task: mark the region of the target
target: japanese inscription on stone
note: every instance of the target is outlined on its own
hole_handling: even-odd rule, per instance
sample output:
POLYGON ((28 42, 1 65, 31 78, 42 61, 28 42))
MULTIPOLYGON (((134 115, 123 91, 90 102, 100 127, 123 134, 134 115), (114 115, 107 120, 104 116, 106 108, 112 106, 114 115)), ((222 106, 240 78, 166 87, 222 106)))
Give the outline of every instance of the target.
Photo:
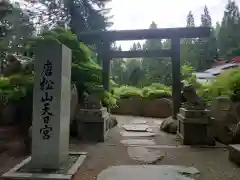
POLYGON ((40 89, 42 92, 42 96, 40 97, 41 107, 41 119, 44 123, 43 122, 43 127, 40 127, 40 133, 43 140, 47 140, 51 138, 52 133, 53 129, 49 124, 50 120, 51 122, 51 117, 54 115, 51 110, 51 104, 54 98, 51 91, 54 89, 54 82, 52 79, 52 69, 53 67, 51 61, 47 60, 43 67, 40 78, 40 89))

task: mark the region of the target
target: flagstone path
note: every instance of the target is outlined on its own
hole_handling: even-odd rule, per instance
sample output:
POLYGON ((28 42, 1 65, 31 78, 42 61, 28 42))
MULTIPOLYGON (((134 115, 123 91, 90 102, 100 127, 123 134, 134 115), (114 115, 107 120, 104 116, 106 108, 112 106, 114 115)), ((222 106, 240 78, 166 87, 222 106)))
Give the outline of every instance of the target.
MULTIPOLYGON (((77 140, 71 140, 71 150, 76 151, 83 151, 88 152, 88 156, 84 163, 80 168, 74 178, 74 180, 95 180, 100 173, 104 170, 108 172, 111 170, 106 170, 108 168, 116 170, 115 168, 109 168, 113 166, 127 165, 131 169, 130 165, 140 165, 145 168, 149 163, 152 167, 157 165, 177 165, 181 166, 192 167, 196 169, 200 172, 200 176, 199 180, 239 180, 240 174, 240 168, 228 161, 228 152, 225 147, 220 145, 219 148, 199 148, 180 145, 180 144, 175 135, 170 135, 159 131, 160 119, 135 117, 129 116, 116 116, 119 124, 109 132, 107 139, 104 143, 87 143, 77 140), (139 124, 142 127, 148 125, 147 132, 138 132, 126 131, 123 127, 124 125, 128 125, 133 124, 135 129, 137 129, 139 124), (141 136, 135 134, 137 133, 142 133, 141 136), (149 133, 152 133, 150 137, 149 133)), ((18 162, 25 157, 13 158, 10 156, 4 155, 0 155, 0 174, 12 167, 18 162)), ((106 180, 100 174, 99 180, 106 180)), ((156 173, 153 169, 151 173, 156 173)), ((126 166, 120 166, 124 169, 126 166)))

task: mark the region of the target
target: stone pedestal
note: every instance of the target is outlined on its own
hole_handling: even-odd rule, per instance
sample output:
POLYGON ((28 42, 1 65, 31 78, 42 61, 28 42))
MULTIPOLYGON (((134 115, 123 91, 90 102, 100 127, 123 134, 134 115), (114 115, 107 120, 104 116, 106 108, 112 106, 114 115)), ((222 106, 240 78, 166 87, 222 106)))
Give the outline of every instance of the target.
POLYGON ((181 140, 184 145, 215 145, 215 142, 211 132, 210 131, 210 122, 209 111, 204 109, 199 109, 195 110, 193 109, 189 110, 185 108, 180 108, 180 112, 177 116, 178 122, 178 130, 177 134, 181 140))
POLYGON ((81 119, 81 132, 80 136, 81 136, 83 140, 92 141, 98 141, 102 142, 105 141, 107 133, 109 129, 109 125, 110 115, 107 111, 107 108, 103 108, 99 109, 80 109, 78 115, 81 119))
POLYGON ((237 164, 238 165, 240 165, 240 144, 236 144, 234 145, 229 145, 228 149, 229 151, 229 160, 237 164))

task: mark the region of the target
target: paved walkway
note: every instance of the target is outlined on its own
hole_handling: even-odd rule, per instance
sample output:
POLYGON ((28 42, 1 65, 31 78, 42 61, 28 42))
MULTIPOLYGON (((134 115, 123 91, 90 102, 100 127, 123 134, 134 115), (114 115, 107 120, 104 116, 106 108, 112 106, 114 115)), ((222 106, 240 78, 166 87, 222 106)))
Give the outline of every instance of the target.
MULTIPOLYGON (((158 131, 159 124, 157 119, 144 118, 125 116, 116 116, 119 123, 118 127, 113 128, 109 133, 106 142, 94 144, 85 144, 76 140, 71 140, 71 149, 74 151, 84 151, 88 152, 88 157, 75 176, 73 180, 94 180, 101 171, 109 167, 119 165, 141 165, 145 164, 166 165, 176 165, 193 166, 200 171, 200 180, 239 180, 240 174, 240 169, 232 163, 228 161, 228 153, 225 148, 190 148, 186 146, 181 146, 175 135, 169 135, 158 131), (125 130, 122 126, 130 124, 136 120, 142 120, 147 121, 147 123, 151 132, 156 133, 156 136, 150 137, 142 137, 122 136, 125 130), (138 148, 133 150, 129 150, 130 145, 138 148), (149 157, 147 160, 142 157, 142 153, 149 157), (136 150, 138 155, 134 157, 136 150), (136 141, 132 141, 132 139, 139 139, 136 141), (156 161, 151 160, 158 157, 156 161), (153 153, 156 156, 152 156, 153 153)), ((24 157, 12 160, 10 157, 0 156, 0 162, 5 164, 0 164, 0 173, 7 170, 12 167, 24 157)))
MULTIPOLYGON (((164 158, 160 160, 155 163, 157 165, 176 165, 193 166, 200 171, 200 180, 239 180, 240 174, 240 169, 232 163, 228 161, 228 153, 225 148, 206 148, 202 149, 196 148, 190 148, 185 146, 181 146, 179 141, 177 141, 176 136, 158 132, 156 137, 134 137, 134 139, 153 139, 157 145, 152 146, 152 149, 156 149, 164 154, 164 158)), ((91 180, 96 179, 97 176, 102 170, 112 166, 119 165, 139 165, 143 163, 130 158, 128 152, 128 147, 123 145, 121 142, 122 140, 133 139, 133 137, 124 137, 120 134, 123 130, 121 127, 122 125, 131 123, 135 120, 146 120, 149 125, 155 125, 154 123, 157 119, 144 118, 125 116, 116 116, 120 127, 114 127, 109 134, 107 141, 104 143, 100 143, 93 145, 86 145, 81 148, 77 145, 73 145, 72 148, 89 152, 88 158, 84 164, 80 169, 74 179, 77 180, 91 180)), ((143 145, 138 145, 138 147, 143 147, 143 145)))

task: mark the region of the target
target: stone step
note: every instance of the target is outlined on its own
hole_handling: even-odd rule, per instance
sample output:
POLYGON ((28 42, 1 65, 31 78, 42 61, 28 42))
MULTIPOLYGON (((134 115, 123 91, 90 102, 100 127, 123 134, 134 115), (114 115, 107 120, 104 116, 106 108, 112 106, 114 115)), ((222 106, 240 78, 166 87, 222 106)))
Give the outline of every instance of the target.
POLYGON ((230 148, 228 148, 229 152, 229 160, 239 165, 240 165, 240 144, 233 144, 235 145, 231 145, 227 146, 230 148))
POLYGON ((170 180, 194 180, 199 179, 200 173, 195 167, 178 166, 170 165, 123 165, 119 166, 113 166, 108 168, 104 170, 98 175, 97 180, 108 180, 112 179, 117 180, 170 180))

